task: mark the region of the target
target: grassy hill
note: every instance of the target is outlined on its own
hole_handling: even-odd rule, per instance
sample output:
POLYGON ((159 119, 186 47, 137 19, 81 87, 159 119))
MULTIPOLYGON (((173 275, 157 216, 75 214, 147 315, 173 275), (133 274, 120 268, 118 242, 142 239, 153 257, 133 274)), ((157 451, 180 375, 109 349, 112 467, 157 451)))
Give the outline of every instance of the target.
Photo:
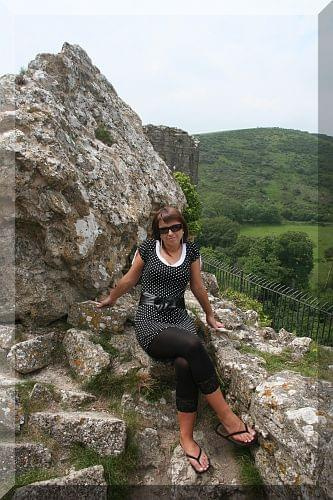
MULTIPOLYGON (((333 222, 331 187, 333 182, 332 162, 333 154, 333 138, 301 131, 277 128, 257 128, 195 135, 200 139, 200 154, 198 190, 203 204, 203 216, 226 215, 230 218, 230 207, 237 205, 243 206, 251 201, 275 207, 284 220, 296 221, 323 222, 333 222), (319 171, 319 180, 320 184, 318 205, 318 157, 320 166, 319 171)), ((239 222, 247 222, 238 218, 239 222)))

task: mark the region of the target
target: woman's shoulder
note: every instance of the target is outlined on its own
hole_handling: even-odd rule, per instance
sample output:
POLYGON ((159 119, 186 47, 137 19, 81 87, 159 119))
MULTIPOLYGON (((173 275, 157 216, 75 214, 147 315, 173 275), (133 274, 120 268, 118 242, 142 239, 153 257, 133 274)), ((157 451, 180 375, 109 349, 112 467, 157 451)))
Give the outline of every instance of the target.
POLYGON ((200 252, 198 244, 194 241, 187 241, 187 248, 189 253, 190 261, 193 261, 200 257, 200 252))

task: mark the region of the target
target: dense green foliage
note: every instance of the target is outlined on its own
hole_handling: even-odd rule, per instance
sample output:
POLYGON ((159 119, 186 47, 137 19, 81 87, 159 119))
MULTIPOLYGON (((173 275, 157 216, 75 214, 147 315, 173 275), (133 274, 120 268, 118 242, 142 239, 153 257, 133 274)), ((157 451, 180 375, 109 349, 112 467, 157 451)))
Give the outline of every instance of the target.
POLYGON ((198 190, 203 204, 203 217, 226 216, 241 223, 277 223, 282 219, 298 221, 333 221, 332 206, 332 194, 329 188, 332 184, 332 176, 331 159, 333 155, 333 138, 300 131, 277 128, 258 128, 250 129, 196 135, 200 140, 200 157, 198 190), (318 205, 318 174, 320 188, 318 205))
POLYGON ((239 230, 239 224, 223 216, 218 216, 220 217, 215 217, 202 219, 202 231, 201 235, 197 239, 198 243, 214 247, 227 247, 236 243, 237 238, 239 230))
POLYGON ((199 196, 198 192, 195 186, 191 181, 190 177, 183 172, 175 171, 172 175, 180 186, 184 194, 187 201, 187 206, 183 212, 184 217, 188 225, 189 231, 191 235, 199 235, 201 232, 201 224, 200 220, 202 209, 202 205, 199 196))
POLYGON ((261 276, 271 281, 283 283, 294 288, 308 289, 309 284, 309 278, 313 265, 313 244, 306 233, 293 231, 289 231, 280 235, 271 235, 257 238, 241 235, 234 244, 223 248, 223 245, 214 245, 211 241, 206 243, 207 247, 202 247, 201 252, 203 256, 210 256, 228 264, 237 266, 239 268, 243 269, 245 273, 252 273, 258 276, 261 276))

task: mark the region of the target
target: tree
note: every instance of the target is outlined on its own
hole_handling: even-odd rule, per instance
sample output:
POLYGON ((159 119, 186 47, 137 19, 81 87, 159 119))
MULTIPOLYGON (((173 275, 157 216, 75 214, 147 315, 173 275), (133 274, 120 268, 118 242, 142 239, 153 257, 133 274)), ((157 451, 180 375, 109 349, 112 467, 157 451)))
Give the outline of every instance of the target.
POLYGON ((187 202, 187 206, 183 213, 185 219, 188 225, 189 231, 191 235, 197 235, 201 233, 201 226, 200 219, 202 211, 202 205, 197 191, 195 185, 191 182, 190 177, 182 172, 176 171, 172 173, 174 178, 180 186, 186 198, 187 202))
POLYGON ((207 219, 202 219, 202 232, 199 237, 198 241, 200 245, 214 248, 219 247, 224 248, 234 244, 236 242, 239 230, 239 224, 225 217, 221 216, 207 219))
POLYGON ((308 288, 309 284, 309 276, 313 268, 313 243, 305 232, 289 231, 278 236, 278 246, 276 254, 280 261, 282 266, 286 269, 287 282, 293 287, 308 288))

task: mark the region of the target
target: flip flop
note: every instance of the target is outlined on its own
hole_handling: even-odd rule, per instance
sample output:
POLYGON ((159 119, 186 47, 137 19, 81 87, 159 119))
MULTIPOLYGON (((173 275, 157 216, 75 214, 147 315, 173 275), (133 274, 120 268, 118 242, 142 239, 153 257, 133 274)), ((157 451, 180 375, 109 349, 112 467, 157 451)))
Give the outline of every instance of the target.
POLYGON ((256 434, 250 442, 243 442, 233 439, 231 436, 244 433, 249 433, 249 431, 246 423, 244 423, 245 429, 246 430, 234 432, 226 435, 220 433, 218 429, 220 425, 222 425, 220 422, 215 428, 215 432, 220 436, 229 441, 239 446, 246 447, 252 446, 253 445, 257 443, 258 437, 257 432, 256 434))
MULTIPOLYGON (((200 459, 202 452, 202 450, 200 446, 198 445, 199 447, 199 453, 198 457, 195 457, 191 455, 186 453, 181 444, 180 445, 184 452, 186 457, 193 459, 197 461, 201 467, 203 467, 201 463, 200 464, 200 459)), ((195 468, 191 462, 189 462, 192 467, 197 474, 201 474, 208 471, 210 467, 210 461, 208 457, 208 465, 207 469, 200 471, 195 468)), ((195 443, 197 444, 199 443, 195 443)))

